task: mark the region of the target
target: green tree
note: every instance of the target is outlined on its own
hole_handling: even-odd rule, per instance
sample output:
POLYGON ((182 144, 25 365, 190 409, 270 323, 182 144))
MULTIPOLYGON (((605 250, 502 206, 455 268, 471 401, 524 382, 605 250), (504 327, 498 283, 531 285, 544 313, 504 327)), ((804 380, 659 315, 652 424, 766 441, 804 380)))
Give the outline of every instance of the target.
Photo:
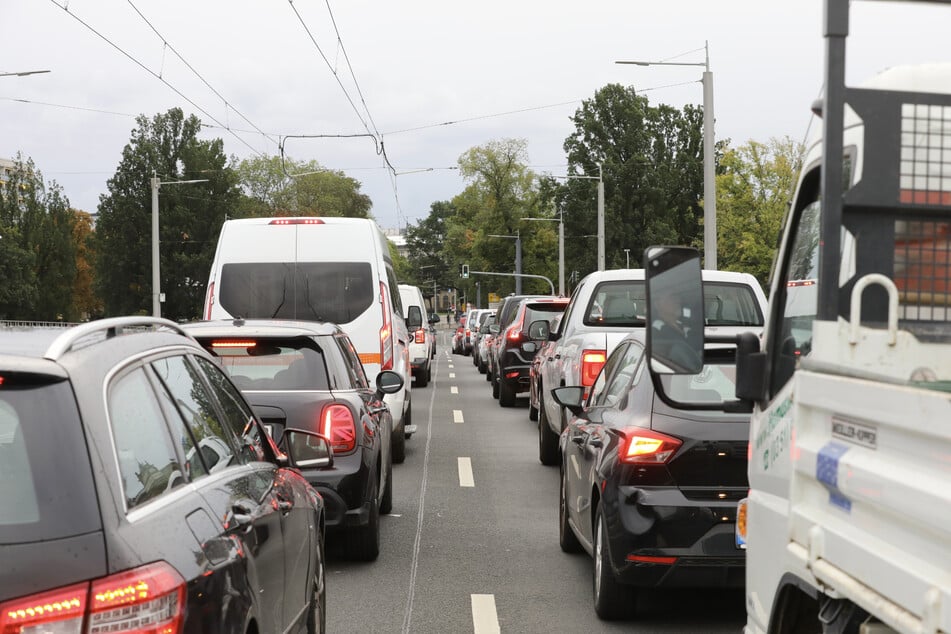
POLYGON ((236 173, 228 164, 221 139, 199 141, 200 120, 193 115, 186 117, 180 109, 174 108, 151 119, 140 115, 114 176, 107 181, 108 194, 101 196, 95 237, 97 286, 106 314, 150 314, 152 305, 151 260, 151 179, 154 173, 163 182, 206 179, 203 183, 161 186, 159 200, 161 290, 167 297, 161 313, 171 319, 191 319, 199 316, 208 275, 222 222, 235 213, 240 195, 236 173))
POLYGON ((597 223, 597 176, 602 173, 605 192, 605 251, 607 268, 624 267, 626 260, 624 248, 637 255, 631 266, 639 266, 642 249, 653 244, 692 244, 702 231, 702 208, 700 203, 703 179, 702 109, 689 105, 679 110, 663 104, 651 106, 647 98, 637 94, 634 88, 611 84, 597 91, 592 99, 585 100, 572 118, 576 130, 565 141, 569 176, 585 176, 590 178, 569 178, 564 184, 544 183, 540 189, 554 197, 565 209, 567 266, 584 274, 597 268, 597 242, 595 238, 597 223))
POLYGON ((457 212, 450 201, 438 201, 431 204, 429 216, 408 227, 405 232, 409 256, 409 283, 419 286, 427 297, 432 294, 432 283, 434 279, 439 289, 455 286, 456 279, 451 270, 452 265, 443 249, 445 241, 448 221, 457 212))
POLYGON ((24 160, 18 154, 0 197, 0 230, 3 254, 4 290, 0 292, 0 313, 9 318, 39 320, 75 319, 76 315, 72 307, 72 288, 76 274, 75 247, 72 235, 74 216, 60 186, 53 182, 47 185, 32 160, 24 160))
POLYGON ((766 289, 784 216, 801 168, 802 145, 786 137, 782 139, 773 138, 766 143, 751 141, 735 149, 727 150, 721 161, 721 172, 717 177, 717 254, 719 269, 753 273, 766 289))
POLYGON ((73 241, 76 248, 76 275, 72 292, 72 307, 79 319, 97 316, 102 313, 102 302, 95 293, 93 263, 93 237, 94 231, 92 218, 90 214, 74 210, 73 241))
POLYGON ((329 170, 320 166, 316 161, 303 162, 277 156, 264 156, 243 160, 236 167, 243 195, 238 214, 244 217, 297 216, 328 216, 368 218, 371 205, 371 199, 360 191, 360 183, 342 172, 329 170))

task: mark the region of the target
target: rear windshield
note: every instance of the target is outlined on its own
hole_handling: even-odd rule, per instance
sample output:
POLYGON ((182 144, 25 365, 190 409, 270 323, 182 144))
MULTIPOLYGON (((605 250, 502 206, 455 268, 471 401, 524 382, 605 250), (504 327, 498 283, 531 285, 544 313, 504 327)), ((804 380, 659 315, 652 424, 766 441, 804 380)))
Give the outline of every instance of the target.
POLYGON ((198 340, 215 356, 238 388, 243 391, 307 390, 330 390, 330 384, 323 352, 310 339, 256 339, 252 337, 239 339, 202 339, 198 340))
MULTIPOLYGON (((583 323, 590 326, 644 327, 646 316, 646 290, 644 281, 612 281, 601 283, 595 290, 588 304, 583 323)), ((704 282, 705 326, 764 326, 764 317, 752 289, 748 285, 722 282, 704 282)))
POLYGON ((534 303, 526 305, 526 313, 523 325, 526 329, 534 321, 542 320, 549 321, 556 316, 564 312, 567 304, 553 303, 534 303))
POLYGON ((371 264, 364 262, 311 262, 289 263, 233 263, 223 265, 218 293, 220 304, 231 316, 247 318, 276 318, 327 321, 339 324, 349 323, 366 311, 373 304, 374 292, 371 264))
POLYGON ((90 463, 79 414, 69 383, 7 374, 0 370, 0 495, 0 545, 56 539, 77 535, 101 529, 98 504, 92 479, 90 463))

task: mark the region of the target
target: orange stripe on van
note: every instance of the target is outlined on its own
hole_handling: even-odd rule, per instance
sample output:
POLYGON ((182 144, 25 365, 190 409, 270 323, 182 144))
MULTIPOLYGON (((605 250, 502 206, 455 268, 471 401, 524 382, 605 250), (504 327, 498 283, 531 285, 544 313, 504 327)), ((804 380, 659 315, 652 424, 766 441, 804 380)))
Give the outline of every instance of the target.
POLYGON ((378 352, 376 353, 359 353, 358 356, 362 364, 381 364, 381 356, 378 352))

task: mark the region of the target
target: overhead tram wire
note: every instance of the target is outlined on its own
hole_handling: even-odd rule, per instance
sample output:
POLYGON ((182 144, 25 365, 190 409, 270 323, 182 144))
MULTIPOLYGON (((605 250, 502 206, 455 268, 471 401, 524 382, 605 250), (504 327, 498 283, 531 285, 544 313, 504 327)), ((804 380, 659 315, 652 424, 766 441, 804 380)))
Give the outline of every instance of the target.
POLYGON ((70 16, 112 47, 148 73, 155 77, 197 110, 226 130, 255 154, 262 157, 264 154, 252 146, 229 127, 221 122, 213 115, 200 106, 161 76, 150 69, 137 59, 117 45, 81 18, 70 11, 67 6, 61 5, 55 0, 49 0, 53 5, 63 10, 70 16))
POLYGON ((272 138, 251 121, 232 104, 201 75, 168 41, 142 13, 131 0, 126 1, 139 16, 162 41, 163 45, 173 52, 174 55, 210 90, 223 102, 226 108, 229 108, 253 128, 257 132, 277 145, 277 140, 272 138))

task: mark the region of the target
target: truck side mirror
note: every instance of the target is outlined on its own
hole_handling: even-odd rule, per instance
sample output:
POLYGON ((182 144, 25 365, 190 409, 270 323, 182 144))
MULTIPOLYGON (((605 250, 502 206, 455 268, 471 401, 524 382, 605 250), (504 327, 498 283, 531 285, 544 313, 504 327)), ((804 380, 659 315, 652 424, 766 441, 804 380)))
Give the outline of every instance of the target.
POLYGON ((660 246, 646 249, 644 255, 644 266, 647 278, 647 320, 646 339, 651 371, 660 374, 698 374, 703 367, 704 345, 704 303, 699 251, 693 248, 660 246))

